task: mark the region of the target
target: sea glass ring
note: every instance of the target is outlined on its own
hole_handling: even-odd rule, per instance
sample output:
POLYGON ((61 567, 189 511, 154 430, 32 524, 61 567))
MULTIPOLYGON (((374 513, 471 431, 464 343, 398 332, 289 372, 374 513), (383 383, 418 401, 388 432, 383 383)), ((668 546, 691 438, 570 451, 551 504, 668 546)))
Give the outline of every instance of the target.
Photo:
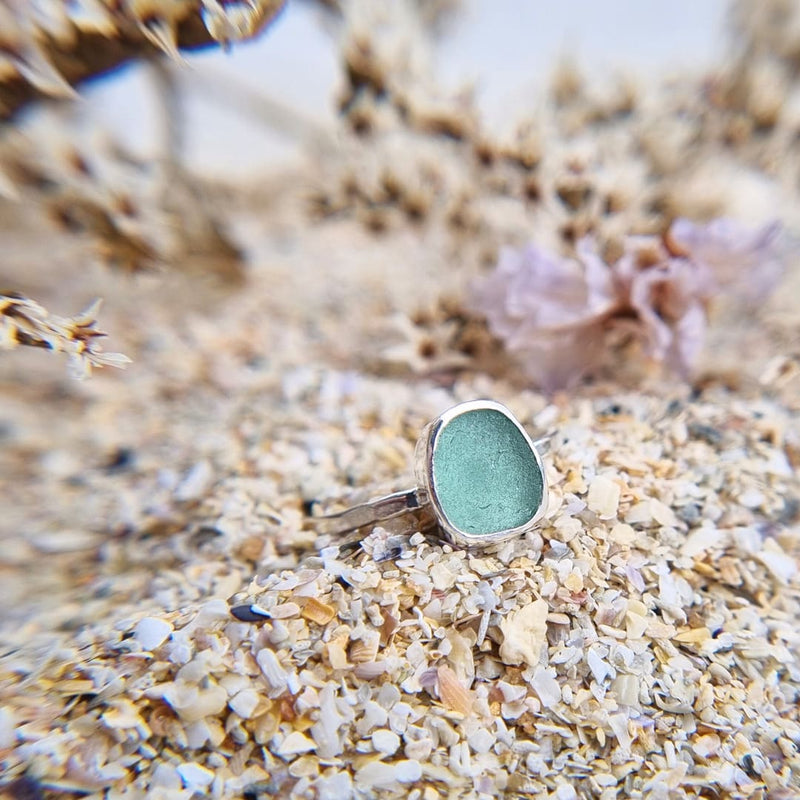
POLYGON ((508 408, 492 400, 476 400, 459 404, 445 411, 423 429, 416 447, 416 488, 381 497, 338 513, 315 518, 315 526, 322 533, 343 534, 407 516, 420 528, 426 525, 438 527, 443 537, 454 545, 467 548, 498 543, 524 534, 534 528, 545 513, 547 505, 547 479, 540 452, 547 446, 547 438, 534 442, 508 408))

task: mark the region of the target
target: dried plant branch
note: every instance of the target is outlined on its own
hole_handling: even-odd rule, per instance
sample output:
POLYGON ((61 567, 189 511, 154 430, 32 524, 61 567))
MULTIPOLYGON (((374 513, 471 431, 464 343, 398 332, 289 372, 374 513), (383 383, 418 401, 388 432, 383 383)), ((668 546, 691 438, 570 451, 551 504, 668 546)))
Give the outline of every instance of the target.
POLYGON ((101 303, 99 299, 78 315, 67 318, 52 315, 38 303, 17 293, 0 293, 0 350, 9 350, 21 345, 41 348, 68 354, 70 372, 73 377, 80 379, 90 376, 92 367, 112 366, 123 369, 131 360, 123 354, 103 352, 98 340, 107 334, 97 329, 97 316, 101 303))
POLYGON ((89 231, 96 242, 97 253, 103 262, 124 272, 135 273, 152 270, 162 257, 157 248, 143 236, 136 231, 127 229, 117 220, 111 209, 98 199, 84 195, 75 189, 62 191, 51 203, 52 211, 57 221, 70 231, 89 231))
POLYGON ((183 157, 186 146, 183 84, 179 82, 179 69, 164 58, 152 62, 152 73, 164 124, 160 206, 166 214, 181 220, 177 228, 182 234, 168 250, 162 250, 158 255, 174 264, 185 264, 190 261, 200 261, 204 269, 232 283, 239 283, 244 279, 243 254, 228 235, 218 216, 218 212, 207 203, 194 176, 185 168, 183 157))
POLYGON ((0 120, 7 120, 31 102, 44 97, 68 97, 79 84, 90 78, 104 74, 135 58, 147 58, 163 53, 175 57, 180 49, 194 49, 216 43, 224 44, 254 36, 273 20, 285 4, 285 0, 251 0, 245 3, 228 4, 219 0, 153 0, 149 2, 121 3, 111 0, 47 5, 47 19, 37 5, 23 0, 0 0, 0 120), (81 14, 75 14, 75 5, 81 6, 81 14), (52 18, 54 8, 61 13, 52 18))

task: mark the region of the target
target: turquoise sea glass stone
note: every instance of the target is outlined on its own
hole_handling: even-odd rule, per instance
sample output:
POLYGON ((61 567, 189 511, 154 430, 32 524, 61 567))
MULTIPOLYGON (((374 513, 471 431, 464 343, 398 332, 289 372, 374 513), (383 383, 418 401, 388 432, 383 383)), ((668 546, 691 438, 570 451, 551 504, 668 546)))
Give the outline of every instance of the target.
POLYGON ((511 529, 525 524, 535 516, 542 502, 543 478, 539 463, 526 438, 512 420, 500 411, 492 409, 475 409, 463 413, 451 420, 440 432, 435 445, 432 462, 433 486, 441 509, 450 523, 464 533, 482 535, 511 529))

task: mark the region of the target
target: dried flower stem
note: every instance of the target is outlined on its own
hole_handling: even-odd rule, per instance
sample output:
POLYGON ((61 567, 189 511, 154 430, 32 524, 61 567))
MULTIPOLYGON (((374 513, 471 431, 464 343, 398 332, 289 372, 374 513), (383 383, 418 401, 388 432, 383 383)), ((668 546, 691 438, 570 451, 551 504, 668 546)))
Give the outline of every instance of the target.
POLYGON ((96 328, 101 299, 96 300, 80 314, 67 318, 50 315, 48 311, 36 302, 17 293, 2 293, 0 297, 0 350, 9 350, 21 345, 43 348, 56 352, 68 353, 71 376, 80 379, 90 376, 92 367, 112 366, 123 369, 131 360, 121 353, 104 353, 97 340, 106 334, 96 328))
POLYGON ((148 58, 163 52, 174 57, 180 49, 192 49, 218 42, 224 44, 232 40, 252 37, 264 28, 282 8, 286 0, 255 0, 245 9, 234 13, 215 0, 181 0, 169 3, 131 4, 102 0, 93 7, 94 17, 91 22, 75 20, 65 12, 60 27, 40 27, 33 4, 5 1, 0 7, 3 31, 0 35, 0 53, 7 54, 0 58, 0 120, 8 120, 29 103, 43 97, 68 96, 72 88, 92 77, 106 73, 135 58, 148 58))

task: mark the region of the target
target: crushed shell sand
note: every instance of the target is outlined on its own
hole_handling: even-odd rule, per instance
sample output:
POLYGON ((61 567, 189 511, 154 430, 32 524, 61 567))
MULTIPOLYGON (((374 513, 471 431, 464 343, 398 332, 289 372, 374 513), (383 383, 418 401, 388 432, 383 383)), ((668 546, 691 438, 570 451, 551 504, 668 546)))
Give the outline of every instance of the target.
MULTIPOLYGON (((70 630, 74 609, 54 609, 51 629, 29 623, 5 631, 0 742, 7 776, 32 776, 42 787, 123 797, 186 798, 196 796, 377 797, 445 798, 508 793, 513 796, 658 798, 711 791, 731 797, 792 797, 800 789, 798 708, 800 587, 798 579, 797 478, 786 456, 787 442, 798 439, 797 419, 765 401, 719 401, 630 396, 549 407, 534 395, 506 399, 501 384, 494 389, 533 430, 555 425, 558 431, 547 466, 551 497, 542 529, 490 552, 462 552, 419 533, 398 537, 378 527, 355 549, 321 539, 315 548, 274 480, 239 477, 216 483, 193 513, 219 533, 198 548, 196 524, 166 540, 151 537, 137 543, 140 559, 180 555, 180 567, 129 579, 129 600, 103 598, 100 585, 88 588, 90 617, 70 630), (241 554, 260 526, 263 546, 253 571, 241 554), (233 618, 231 607, 257 609, 253 623, 233 618), (699 423, 717 434, 697 436, 699 423)), ((448 399, 438 389, 405 398, 417 412, 398 425, 381 411, 382 382, 362 379, 358 398, 331 413, 316 433, 319 452, 336 453, 353 424, 371 419, 368 449, 409 453, 414 443, 391 431, 412 431, 421 406, 460 399, 458 386, 448 399)), ((273 442, 244 453, 268 477, 279 460, 288 485, 308 468, 308 449, 296 437, 253 430, 252 442, 273 442)), ((302 430, 302 408, 284 414, 284 429, 302 430)), ((335 468, 331 465, 323 493, 336 495, 335 468)), ((319 373, 319 385, 330 386, 336 374, 319 373)))

